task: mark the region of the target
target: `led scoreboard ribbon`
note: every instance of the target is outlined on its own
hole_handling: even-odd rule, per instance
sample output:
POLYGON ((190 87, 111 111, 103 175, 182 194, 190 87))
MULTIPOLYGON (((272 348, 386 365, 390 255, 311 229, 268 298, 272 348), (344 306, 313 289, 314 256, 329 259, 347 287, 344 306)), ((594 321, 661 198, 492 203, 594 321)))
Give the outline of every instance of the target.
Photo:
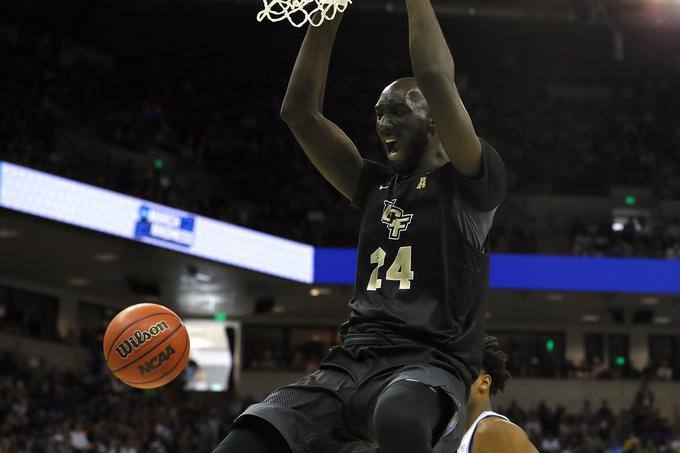
POLYGON ((291 280, 307 283, 313 283, 313 268, 314 248, 308 245, 201 216, 188 213, 133 197, 8 163, 0 162, 0 207, 120 237, 143 242, 167 249, 291 280))
MULTIPOLYGON (((113 235, 287 279, 307 283, 354 285, 356 270, 356 249, 319 248, 193 214, 5 162, 0 162, 0 207, 113 235)), ((680 260, 630 259, 501 254, 492 256, 490 283, 491 288, 514 289, 650 293, 680 294, 680 260)))
POLYGON ((143 204, 139 209, 139 218, 136 223, 134 237, 139 240, 154 240, 171 243, 186 247, 190 247, 194 241, 194 228, 195 220, 194 216, 184 214, 178 211, 164 207, 156 205, 143 204))

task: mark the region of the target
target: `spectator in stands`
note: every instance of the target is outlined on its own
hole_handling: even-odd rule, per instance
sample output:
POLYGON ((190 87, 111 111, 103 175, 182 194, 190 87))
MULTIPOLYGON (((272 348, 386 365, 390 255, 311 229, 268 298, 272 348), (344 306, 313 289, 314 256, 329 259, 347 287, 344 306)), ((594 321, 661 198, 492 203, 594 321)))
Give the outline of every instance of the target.
POLYGON ((632 412, 635 414, 645 417, 651 414, 655 401, 655 395, 649 386, 648 378, 644 378, 641 383, 639 388, 635 396, 632 412))
POLYGON ((548 434, 547 436, 544 436, 542 441, 540 445, 540 450, 547 452, 562 452, 562 447, 559 440, 556 435, 552 434, 548 434))
POLYGON ((279 368, 278 364, 274 357, 272 350, 268 348, 266 348, 262 351, 260 360, 259 360, 253 364, 253 368, 257 369, 266 370, 273 370, 279 368))
POLYGON ((604 362, 600 356, 594 356, 592 364, 590 371, 590 377, 597 379, 604 379, 610 377, 610 372, 608 364, 604 362))
POLYGON ((656 370, 656 375, 657 379, 662 380, 669 381, 673 379, 673 370, 670 366, 669 362, 667 360, 663 360, 656 370))
POLYGON ((593 417, 593 412, 591 408, 590 400, 586 399, 585 398, 583 405, 583 406, 579 414, 580 417, 584 422, 589 423, 593 417))

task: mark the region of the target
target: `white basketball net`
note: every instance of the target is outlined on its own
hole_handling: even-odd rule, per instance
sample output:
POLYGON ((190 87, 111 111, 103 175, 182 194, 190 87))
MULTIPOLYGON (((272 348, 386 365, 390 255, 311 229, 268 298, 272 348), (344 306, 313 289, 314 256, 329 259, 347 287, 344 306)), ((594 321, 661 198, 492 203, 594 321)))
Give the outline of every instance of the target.
POLYGON ((259 12, 257 16, 258 21, 262 22, 265 18, 273 22, 277 22, 286 19, 295 27, 301 27, 308 23, 313 26, 319 26, 326 20, 331 20, 335 17, 337 13, 342 13, 351 2, 351 0, 263 0, 264 5, 264 9, 259 12), (318 11, 320 13, 315 16, 318 11))

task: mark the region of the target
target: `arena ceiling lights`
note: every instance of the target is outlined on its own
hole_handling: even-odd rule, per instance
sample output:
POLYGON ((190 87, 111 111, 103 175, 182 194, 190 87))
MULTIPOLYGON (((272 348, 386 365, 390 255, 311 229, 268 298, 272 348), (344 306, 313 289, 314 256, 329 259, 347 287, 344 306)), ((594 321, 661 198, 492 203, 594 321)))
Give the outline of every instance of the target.
MULTIPOLYGON (((167 207, 144 200, 8 163, 0 162, 0 207, 144 243, 290 280, 306 283, 354 285, 356 270, 356 249, 319 248, 167 207)), ((560 291, 619 292, 655 294, 680 294, 680 261, 643 259, 590 258, 560 256, 492 254, 491 288, 560 291)))

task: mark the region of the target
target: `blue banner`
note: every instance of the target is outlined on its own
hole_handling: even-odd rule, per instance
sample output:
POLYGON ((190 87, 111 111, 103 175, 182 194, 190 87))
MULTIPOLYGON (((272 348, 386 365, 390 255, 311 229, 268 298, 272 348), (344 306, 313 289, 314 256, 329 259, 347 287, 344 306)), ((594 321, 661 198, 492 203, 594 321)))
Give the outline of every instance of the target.
MULTIPOLYGON (((495 289, 609 292, 680 294, 680 261, 674 260, 602 258, 534 255, 495 254, 491 258, 490 287, 495 289)), ((320 284, 332 284, 353 285, 355 281, 356 263, 356 249, 349 249, 315 248, 314 282, 320 284)))
POLYGON ((315 248, 314 253, 314 283, 323 284, 349 284, 353 285, 355 282, 357 255, 357 249, 339 248, 315 248))

